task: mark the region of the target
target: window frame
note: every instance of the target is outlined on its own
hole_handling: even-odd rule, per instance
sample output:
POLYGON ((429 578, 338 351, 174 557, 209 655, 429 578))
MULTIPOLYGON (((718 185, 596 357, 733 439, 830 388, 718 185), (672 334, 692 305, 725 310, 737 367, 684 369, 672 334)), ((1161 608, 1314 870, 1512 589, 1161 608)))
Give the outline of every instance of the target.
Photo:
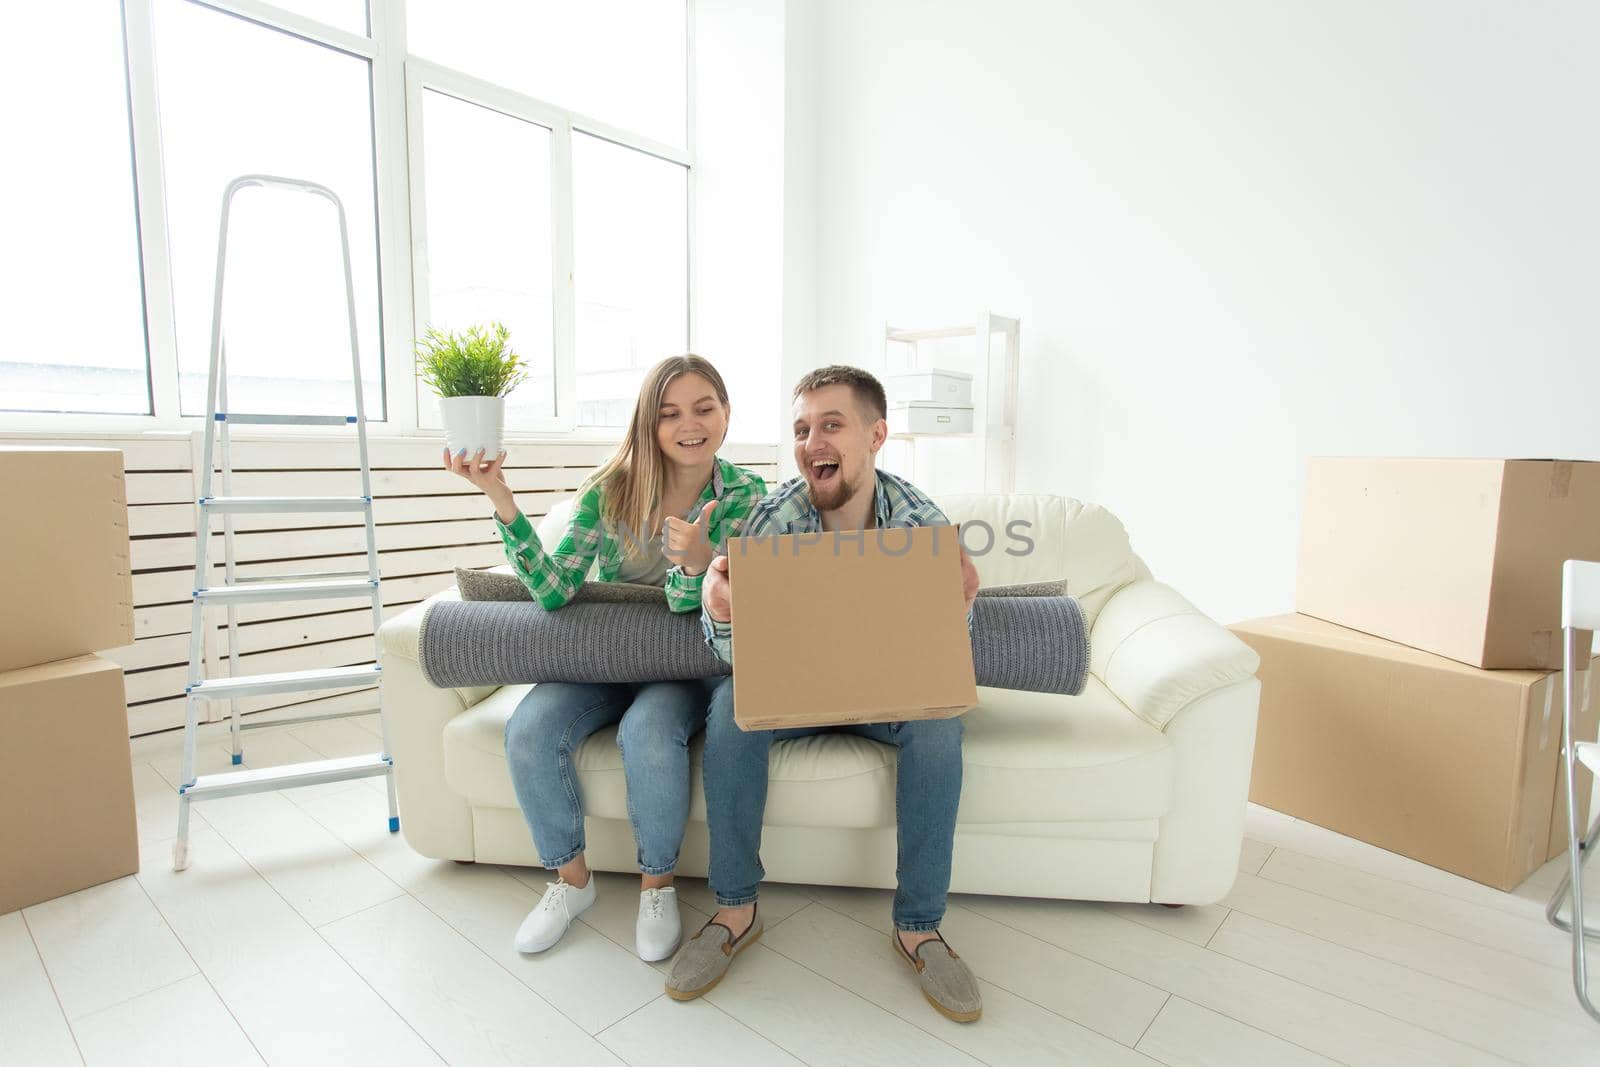
MULTIPOLYGON (((368 434, 386 437, 431 436, 439 431, 421 425, 421 394, 410 341, 421 328, 418 294, 425 285, 413 237, 425 231, 422 179, 421 90, 428 87, 552 129, 552 239, 557 417, 507 432, 507 439, 618 440, 623 429, 577 425, 571 138, 574 129, 686 167, 687 335, 691 350, 696 338, 695 0, 686 0, 686 147, 677 148, 407 53, 404 0, 368 0, 368 34, 363 36, 257 0, 183 0, 365 60, 369 64, 384 395, 387 420, 368 420, 368 434)), ((192 430, 204 424, 204 415, 181 415, 164 159, 161 147, 152 0, 120 0, 126 58, 147 364, 153 411, 148 415, 42 412, 0 412, 0 429, 122 432, 192 430)), ((274 427, 286 435, 315 434, 316 427, 274 427)))

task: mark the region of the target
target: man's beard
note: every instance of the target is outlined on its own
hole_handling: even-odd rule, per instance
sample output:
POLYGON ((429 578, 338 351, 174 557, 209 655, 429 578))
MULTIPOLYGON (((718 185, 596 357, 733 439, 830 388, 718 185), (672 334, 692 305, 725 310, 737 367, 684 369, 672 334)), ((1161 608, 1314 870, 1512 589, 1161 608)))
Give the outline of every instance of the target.
POLYGON ((840 508, 854 497, 857 487, 853 483, 847 482, 841 471, 830 483, 821 486, 814 482, 810 486, 813 506, 819 511, 834 511, 840 508))

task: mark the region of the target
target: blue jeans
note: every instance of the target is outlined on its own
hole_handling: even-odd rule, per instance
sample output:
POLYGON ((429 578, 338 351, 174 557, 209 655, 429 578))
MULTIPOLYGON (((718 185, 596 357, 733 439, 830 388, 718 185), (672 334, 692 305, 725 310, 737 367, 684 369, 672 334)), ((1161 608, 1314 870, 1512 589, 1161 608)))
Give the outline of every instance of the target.
POLYGON ((895 928, 906 931, 936 931, 944 915, 950 879, 954 834, 962 782, 961 718, 905 722, 746 732, 735 723, 733 679, 727 678, 716 687, 708 712, 703 768, 710 836, 710 884, 720 907, 735 907, 755 902, 764 872, 759 853, 768 782, 769 750, 774 741, 836 731, 853 733, 898 748, 896 791, 897 837, 897 889, 892 906, 895 928))
POLYGON ((585 739, 601 728, 620 722, 617 739, 625 773, 628 811, 636 843, 639 870, 656 876, 674 871, 689 810, 690 790, 689 741, 705 722, 709 680, 611 684, 545 683, 535 685, 517 706, 505 729, 505 744, 514 787, 543 866, 554 870, 578 857, 585 848, 582 796, 574 765, 575 754, 585 739))

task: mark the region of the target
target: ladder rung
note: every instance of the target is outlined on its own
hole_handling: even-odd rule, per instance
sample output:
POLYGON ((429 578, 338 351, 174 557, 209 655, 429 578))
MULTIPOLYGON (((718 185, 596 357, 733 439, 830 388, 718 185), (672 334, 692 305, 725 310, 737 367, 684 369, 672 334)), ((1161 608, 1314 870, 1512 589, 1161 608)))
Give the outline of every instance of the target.
POLYGON ((310 426, 355 424, 358 417, 351 415, 307 415, 216 412, 215 421, 241 425, 303 425, 310 426))
POLYGON ((200 498, 199 505, 211 512, 221 514, 262 513, 357 512, 364 512, 371 507, 371 498, 364 496, 340 497, 213 497, 200 498))
POLYGON ((1588 742, 1577 742, 1574 747, 1577 760, 1592 771, 1600 771, 1600 743, 1588 742))
POLYGON ((212 799, 291 787, 321 784, 387 774, 392 766, 392 760, 378 753, 198 776, 194 782, 180 788, 180 793, 192 800, 212 799))
POLYGON ((365 569, 360 570, 307 572, 266 575, 235 575, 231 584, 239 585, 291 581, 305 581, 356 578, 370 581, 370 573, 365 569))
POLYGON ((347 687, 375 683, 379 680, 381 669, 376 663, 365 665, 207 679, 189 686, 186 691, 191 696, 206 699, 226 699, 241 696, 347 687))
POLYGON ((369 596, 378 586, 378 580, 367 578, 360 580, 282 581, 268 581, 229 585, 194 590, 193 596, 204 603, 225 605, 252 602, 288 601, 369 596))

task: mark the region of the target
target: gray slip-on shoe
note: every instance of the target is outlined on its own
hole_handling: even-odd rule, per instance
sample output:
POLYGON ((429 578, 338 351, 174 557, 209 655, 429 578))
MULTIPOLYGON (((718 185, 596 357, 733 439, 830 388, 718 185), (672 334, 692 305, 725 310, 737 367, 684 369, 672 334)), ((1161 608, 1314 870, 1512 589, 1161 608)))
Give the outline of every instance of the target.
POLYGON ((891 936, 900 954, 915 971, 923 995, 936 1010, 949 1019, 963 1023, 977 1021, 982 1015, 981 996, 977 981, 971 970, 950 947, 940 935, 919 945, 914 955, 907 950, 898 933, 894 931, 891 936))
POLYGON ((674 1000, 687 1001, 699 998, 714 988, 726 973, 736 955, 759 939, 764 930, 758 907, 750 925, 740 937, 734 939, 731 928, 709 920, 693 938, 683 944, 674 959, 665 983, 665 993, 674 1000))

